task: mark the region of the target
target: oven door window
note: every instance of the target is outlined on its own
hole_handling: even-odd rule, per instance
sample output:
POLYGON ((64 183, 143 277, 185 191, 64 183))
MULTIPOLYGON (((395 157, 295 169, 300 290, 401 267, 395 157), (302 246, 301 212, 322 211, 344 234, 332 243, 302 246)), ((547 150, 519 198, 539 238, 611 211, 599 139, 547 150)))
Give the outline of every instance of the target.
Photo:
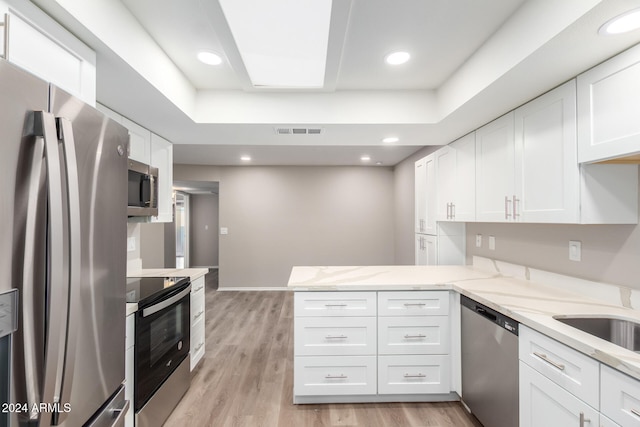
POLYGON ((135 387, 135 404, 136 410, 141 409, 155 391, 188 355, 190 346, 190 333, 189 329, 190 313, 190 294, 186 296, 174 304, 146 317, 143 317, 143 310, 139 310, 136 319, 136 333, 135 354, 136 358, 135 387))

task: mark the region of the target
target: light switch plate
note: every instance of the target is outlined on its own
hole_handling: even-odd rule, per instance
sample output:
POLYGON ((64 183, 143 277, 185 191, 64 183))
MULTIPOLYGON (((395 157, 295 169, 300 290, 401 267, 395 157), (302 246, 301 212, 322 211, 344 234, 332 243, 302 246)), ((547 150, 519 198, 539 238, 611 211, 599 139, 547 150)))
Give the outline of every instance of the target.
POLYGON ((475 246, 479 248, 480 247, 482 247, 482 235, 480 234, 476 234, 476 237, 475 246))
POLYGON ((228 228, 226 227, 220 227, 220 234, 223 235, 227 235, 228 233, 228 228))
POLYGON ((136 250, 136 238, 134 237, 128 237, 127 240, 127 252, 132 252, 136 250))
POLYGON ((489 236, 489 249, 491 250, 495 250, 495 236, 489 236))
POLYGON ((569 244, 569 259, 572 261, 581 261, 581 242, 579 241, 570 241, 569 244))

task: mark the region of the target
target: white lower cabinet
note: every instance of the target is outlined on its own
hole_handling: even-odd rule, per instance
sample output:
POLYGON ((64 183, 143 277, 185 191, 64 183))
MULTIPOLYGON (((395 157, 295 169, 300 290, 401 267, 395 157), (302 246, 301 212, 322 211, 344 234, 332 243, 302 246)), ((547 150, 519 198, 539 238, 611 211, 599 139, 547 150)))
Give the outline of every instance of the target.
POLYGON ((640 381, 632 378, 603 364, 601 370, 601 405, 600 410, 604 417, 608 417, 614 422, 624 427, 631 426, 640 426, 640 381))
POLYGON ((520 369, 520 383, 519 388, 520 398, 520 427, 566 427, 571 426, 582 427, 599 425, 599 415, 598 411, 585 403, 540 373, 521 361, 519 365, 520 369))
POLYGON ((190 351, 190 370, 193 371, 204 355, 205 351, 205 275, 192 281, 192 285, 190 298, 191 310, 190 351))
POLYGON ((135 361, 135 356, 134 352, 135 348, 135 313, 126 316, 125 359, 125 399, 129 401, 129 409, 125 416, 125 427, 134 427, 134 383, 135 361))
POLYGON ((294 299, 295 324, 294 329, 294 403, 393 401, 401 395, 412 395, 423 401, 430 400, 429 395, 448 395, 451 391, 449 291, 363 292, 345 292, 296 292, 294 299))

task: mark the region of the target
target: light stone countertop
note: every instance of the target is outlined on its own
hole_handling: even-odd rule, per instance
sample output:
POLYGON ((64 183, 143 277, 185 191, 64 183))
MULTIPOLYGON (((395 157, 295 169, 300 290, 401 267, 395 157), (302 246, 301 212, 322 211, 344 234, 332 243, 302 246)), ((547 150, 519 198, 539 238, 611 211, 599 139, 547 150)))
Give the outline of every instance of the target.
POLYGON ((529 327, 553 338, 601 362, 640 380, 640 354, 600 339, 555 320, 553 315, 589 315, 622 317, 640 322, 640 311, 623 307, 614 303, 589 297, 560 288, 509 276, 503 272, 466 266, 344 266, 340 267, 293 267, 287 287, 295 291, 420 290, 449 289, 469 297, 498 311, 529 327))
MULTIPOLYGON (((136 271, 127 273, 127 277, 190 277, 190 280, 193 281, 207 274, 209 270, 205 268, 172 269, 162 268, 164 269, 143 269, 136 271)), ((134 313, 138 310, 138 303, 126 303, 126 315, 128 316, 134 313)))

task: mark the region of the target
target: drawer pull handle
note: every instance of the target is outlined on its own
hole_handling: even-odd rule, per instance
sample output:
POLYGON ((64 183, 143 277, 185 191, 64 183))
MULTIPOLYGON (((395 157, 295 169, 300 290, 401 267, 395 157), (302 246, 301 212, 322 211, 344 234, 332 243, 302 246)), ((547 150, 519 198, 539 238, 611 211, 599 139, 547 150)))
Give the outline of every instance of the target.
POLYGON ((348 305, 346 304, 325 304, 325 307, 345 307, 348 305))
POLYGON ((201 317, 204 313, 204 310, 200 311, 194 318, 194 320, 196 320, 201 317))
POLYGON ((193 293, 197 293, 198 292, 205 287, 203 286, 205 285, 201 286, 194 290, 193 293))
POLYGON ((405 308, 406 307, 417 306, 426 306, 426 303, 404 303, 405 308))
POLYGON ((585 418, 585 414, 582 412, 580 412, 579 421, 580 423, 580 427, 584 427, 585 425, 585 423, 591 423, 591 420, 585 418))
POLYGON ((346 379, 349 377, 343 374, 337 375, 333 375, 329 374, 325 376, 325 379, 346 379))
POLYGON ((545 362, 549 364, 562 371, 566 370, 565 369, 565 365, 550 360, 546 354, 539 353, 537 352, 533 352, 533 354, 545 362))
POLYGON ((637 417, 639 417, 640 419, 640 411, 639 411, 635 409, 630 409, 630 412, 637 417))
POLYGON ((327 335, 326 334, 325 339, 346 339, 349 338, 345 335, 327 335))
POLYGON ((195 352, 197 352, 204 346, 204 342, 201 343, 196 347, 195 352))
POLYGON ((412 335, 406 334, 404 336, 405 339, 417 339, 426 338, 426 335, 420 334, 416 335, 412 335))
POLYGON ((412 374, 406 373, 404 375, 405 378, 425 378, 426 376, 427 375, 420 373, 416 374, 412 374))

